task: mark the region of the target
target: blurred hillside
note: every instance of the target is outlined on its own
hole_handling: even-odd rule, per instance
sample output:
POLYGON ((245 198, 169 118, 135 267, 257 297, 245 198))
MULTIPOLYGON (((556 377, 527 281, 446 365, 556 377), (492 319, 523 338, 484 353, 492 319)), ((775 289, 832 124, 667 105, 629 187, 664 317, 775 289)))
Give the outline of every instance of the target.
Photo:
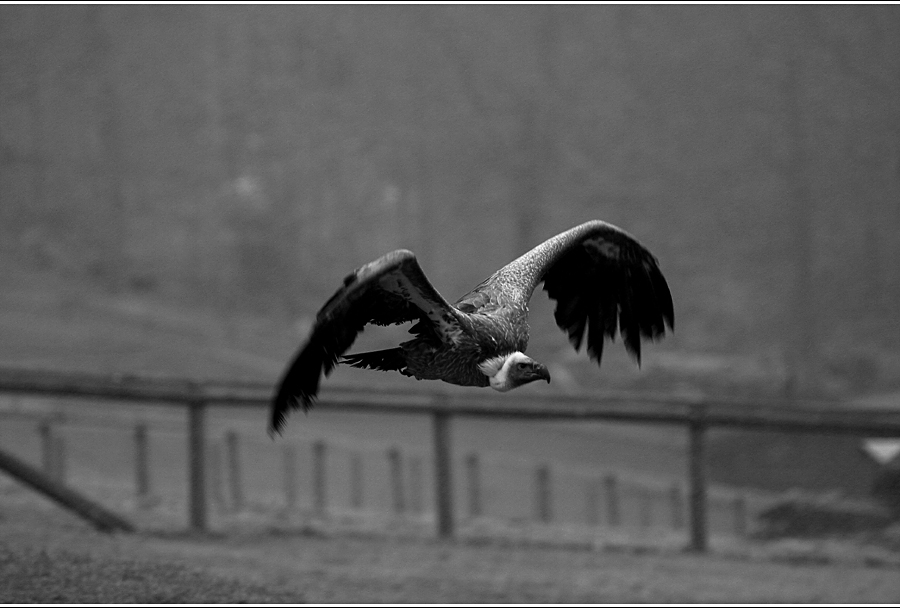
MULTIPOLYGON (((65 298, 66 285, 81 284, 78 301, 141 301, 150 306, 267 320, 290 336, 273 357, 280 361, 296 343, 295 334, 350 270, 394 248, 412 248, 437 288, 452 301, 506 262, 553 234, 590 218, 604 219, 630 231, 658 257, 676 300, 676 333, 648 352, 650 375, 660 381, 707 372, 735 380, 752 375, 759 390, 849 394, 900 388, 900 66, 900 8, 890 6, 5 6, 0 6, 0 267, 5 284, 23 276, 46 277, 44 298, 65 298)), ((532 347, 588 383, 598 375, 584 356, 574 360, 546 305, 534 303, 532 347)), ((0 346, 0 360, 14 364, 16 356, 0 346)))

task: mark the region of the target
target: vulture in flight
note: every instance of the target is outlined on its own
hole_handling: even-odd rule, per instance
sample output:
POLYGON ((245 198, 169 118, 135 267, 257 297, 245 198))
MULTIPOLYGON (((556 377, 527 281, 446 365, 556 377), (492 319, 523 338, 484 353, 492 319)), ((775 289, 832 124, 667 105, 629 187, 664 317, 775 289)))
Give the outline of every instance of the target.
POLYGON ((589 357, 600 364, 605 339, 620 333, 627 351, 640 363, 641 338, 658 339, 675 324, 671 293, 654 256, 630 235, 611 224, 596 220, 581 224, 549 239, 501 268, 451 305, 427 279, 412 251, 400 249, 384 255, 349 274, 335 294, 321 308, 307 340, 284 373, 272 403, 270 432, 282 430, 288 410, 302 407, 305 412, 314 403, 322 374, 328 375, 339 362, 359 368, 396 372, 419 379, 441 380, 463 386, 489 387, 504 392, 537 380, 551 381, 547 367, 524 354, 529 339, 528 302, 539 283, 556 303, 555 320, 578 352, 585 341, 589 357), (366 324, 388 325, 415 322, 408 331, 415 337, 390 349, 344 355, 366 324))

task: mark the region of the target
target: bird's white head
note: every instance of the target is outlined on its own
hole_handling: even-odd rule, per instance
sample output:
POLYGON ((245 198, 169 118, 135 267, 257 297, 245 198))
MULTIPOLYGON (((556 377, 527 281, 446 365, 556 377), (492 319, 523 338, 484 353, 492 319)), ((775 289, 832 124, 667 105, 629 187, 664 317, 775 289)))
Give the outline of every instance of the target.
POLYGON ((490 358, 479 364, 479 369, 488 377, 491 388, 501 392, 505 392, 534 381, 542 379, 550 383, 550 375, 546 366, 532 359, 520 351, 516 351, 510 354, 490 358))

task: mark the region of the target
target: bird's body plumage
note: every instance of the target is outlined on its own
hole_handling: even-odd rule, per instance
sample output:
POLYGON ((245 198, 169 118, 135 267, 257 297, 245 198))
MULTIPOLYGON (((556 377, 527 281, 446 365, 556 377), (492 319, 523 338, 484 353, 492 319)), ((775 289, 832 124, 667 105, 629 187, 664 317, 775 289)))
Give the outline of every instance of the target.
POLYGON ((309 338, 284 375, 273 403, 271 429, 280 430, 290 407, 310 407, 317 393, 321 374, 328 375, 339 360, 355 367, 397 372, 420 379, 434 379, 465 386, 492 387, 503 391, 536 379, 550 379, 545 367, 523 355, 529 339, 528 302, 539 283, 557 303, 555 319, 578 351, 587 332, 588 356, 600 362, 604 340, 621 333, 627 350, 640 362, 640 337, 656 339, 675 324, 670 291, 654 257, 630 235, 610 224, 593 220, 554 236, 495 272, 452 305, 429 282, 411 251, 397 250, 355 270, 319 312, 309 338), (416 336, 393 349, 343 356, 365 324, 389 325, 415 321, 409 332, 416 336), (517 369, 502 365, 514 355, 517 369))

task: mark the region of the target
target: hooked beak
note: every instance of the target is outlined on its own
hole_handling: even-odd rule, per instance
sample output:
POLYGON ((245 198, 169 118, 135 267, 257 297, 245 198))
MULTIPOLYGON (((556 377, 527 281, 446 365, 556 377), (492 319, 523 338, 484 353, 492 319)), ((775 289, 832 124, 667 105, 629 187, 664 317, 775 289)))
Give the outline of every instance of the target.
POLYGON ((539 364, 534 366, 532 373, 535 377, 535 379, 544 379, 549 384, 551 380, 550 374, 548 369, 544 364, 539 364))

